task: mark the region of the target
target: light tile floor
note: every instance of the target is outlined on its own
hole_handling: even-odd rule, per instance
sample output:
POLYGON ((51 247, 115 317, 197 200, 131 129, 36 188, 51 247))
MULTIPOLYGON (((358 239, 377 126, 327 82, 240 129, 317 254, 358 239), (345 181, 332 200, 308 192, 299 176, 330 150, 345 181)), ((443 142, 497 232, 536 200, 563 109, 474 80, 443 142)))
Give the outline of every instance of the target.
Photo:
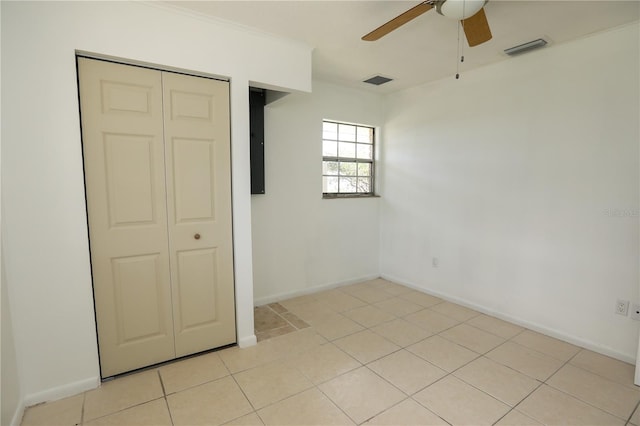
POLYGON ((301 425, 305 424, 332 425, 366 424, 371 425, 561 425, 640 425, 640 388, 633 385, 634 366, 381 279, 362 283, 283 301, 268 308, 279 315, 257 315, 256 319, 281 330, 272 334, 264 333, 258 345, 244 349, 234 347, 171 363, 104 383, 100 388, 69 398, 29 408, 25 414, 22 425, 301 425))
POLYGON ((294 314, 290 312, 283 306, 278 303, 271 304, 257 307, 254 308, 254 331, 258 342, 293 332, 310 326, 294 314))

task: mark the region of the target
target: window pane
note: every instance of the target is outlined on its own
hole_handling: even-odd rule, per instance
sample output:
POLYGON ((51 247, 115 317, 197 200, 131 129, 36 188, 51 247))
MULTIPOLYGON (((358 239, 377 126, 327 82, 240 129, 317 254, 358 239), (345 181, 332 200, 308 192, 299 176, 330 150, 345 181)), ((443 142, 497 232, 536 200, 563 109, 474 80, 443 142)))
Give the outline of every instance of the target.
POLYGON ((371 127, 327 121, 323 121, 323 192, 329 194, 373 194, 373 186, 375 130, 371 127))
POLYGON ((334 141, 330 141, 324 140, 323 143, 323 156, 337 157, 337 149, 338 143, 334 141))
POLYGON ((358 163, 358 176, 371 176, 371 164, 369 163, 358 163))
POLYGON ((338 175, 339 166, 339 162, 323 161, 323 175, 338 175))
POLYGON ((338 177, 323 177, 323 192, 328 193, 337 193, 338 191, 338 177))
POLYGON ((357 169, 356 164, 357 163, 349 162, 340 162, 340 175, 343 176, 356 176, 357 169))
POLYGON ((356 126, 353 125, 339 124, 338 129, 339 127, 339 140, 344 141, 348 141, 355 142, 356 140, 356 126))
POLYGON ((362 159, 372 159, 372 145, 362 144, 357 144, 357 158, 362 159))
POLYGON ((342 193, 355 193, 356 191, 356 179, 358 178, 350 177, 340 177, 339 186, 341 194, 342 193))
POLYGON ((357 192, 362 193, 367 193, 371 192, 371 182, 370 178, 364 178, 358 177, 357 180, 357 192))
MULTIPOLYGON (((351 158, 355 158, 356 156, 356 143, 339 142, 338 152, 338 156, 342 157, 351 158)), ((367 145, 362 145, 365 146, 367 145)))
POLYGON ((337 130, 338 126, 337 123, 327 122, 323 122, 323 139, 326 139, 337 140, 337 130))
POLYGON ((370 144, 373 143, 373 130, 372 128, 364 127, 358 127, 357 130, 357 142, 366 143, 370 144))

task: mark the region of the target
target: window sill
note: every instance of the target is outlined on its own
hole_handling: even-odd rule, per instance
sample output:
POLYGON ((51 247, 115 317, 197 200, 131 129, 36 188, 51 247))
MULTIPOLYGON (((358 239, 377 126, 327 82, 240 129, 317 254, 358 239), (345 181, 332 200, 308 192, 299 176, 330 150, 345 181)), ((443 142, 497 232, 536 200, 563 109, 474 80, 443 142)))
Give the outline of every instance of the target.
POLYGON ((322 198, 325 199, 343 199, 347 198, 351 199, 356 198, 380 198, 380 196, 376 194, 329 194, 323 193, 322 198))

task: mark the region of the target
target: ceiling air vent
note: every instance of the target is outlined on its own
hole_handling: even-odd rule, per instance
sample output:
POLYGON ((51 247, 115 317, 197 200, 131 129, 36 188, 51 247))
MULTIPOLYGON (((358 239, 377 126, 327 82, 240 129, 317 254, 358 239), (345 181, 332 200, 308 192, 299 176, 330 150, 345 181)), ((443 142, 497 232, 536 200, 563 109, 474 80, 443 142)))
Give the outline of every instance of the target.
POLYGON ((509 48, 504 50, 507 55, 512 56, 516 55, 536 49, 543 47, 547 45, 547 41, 541 38, 526 43, 509 48))
POLYGON ((365 83, 367 83, 375 85, 380 85, 384 84, 393 80, 393 79, 385 77, 378 75, 375 76, 363 81, 365 83))

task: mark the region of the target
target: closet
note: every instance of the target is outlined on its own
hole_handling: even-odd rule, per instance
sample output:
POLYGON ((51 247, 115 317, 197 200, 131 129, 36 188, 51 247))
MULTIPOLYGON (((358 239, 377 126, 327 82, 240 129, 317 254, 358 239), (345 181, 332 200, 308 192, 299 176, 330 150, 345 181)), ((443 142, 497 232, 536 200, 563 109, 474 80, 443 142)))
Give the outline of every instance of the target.
POLYGON ((87 58, 78 57, 78 68, 86 194, 93 283, 101 372, 102 378, 236 342, 231 205, 229 91, 228 82, 87 58))

